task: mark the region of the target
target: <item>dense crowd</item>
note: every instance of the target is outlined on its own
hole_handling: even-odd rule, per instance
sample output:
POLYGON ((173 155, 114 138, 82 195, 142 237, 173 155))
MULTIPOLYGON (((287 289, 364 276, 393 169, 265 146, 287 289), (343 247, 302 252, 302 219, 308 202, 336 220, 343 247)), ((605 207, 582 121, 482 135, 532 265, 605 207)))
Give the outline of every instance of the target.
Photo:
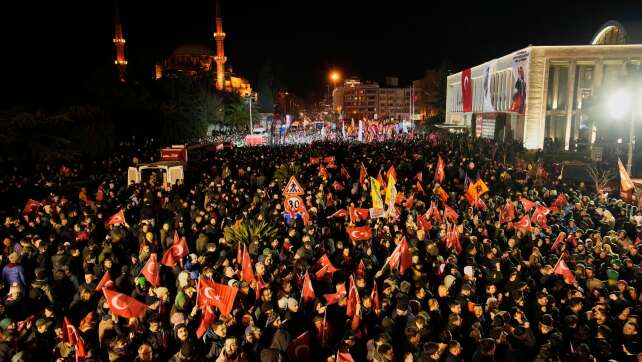
POLYGON ((120 154, 106 160, 71 163, 62 167, 36 165, 27 172, 17 168, 1 178, 3 223, 0 227, 3 293, 0 308, 0 361, 300 361, 640 361, 639 320, 642 310, 641 231, 640 214, 629 215, 621 201, 610 201, 581 185, 565 184, 550 170, 516 161, 521 146, 442 134, 399 141, 364 144, 329 142, 272 147, 235 148, 211 154, 205 170, 187 175, 184 183, 168 187, 153 177, 138 184, 126 185, 126 169, 133 156, 142 159, 155 152, 131 145, 120 154), (303 190, 304 207, 297 215, 285 212, 282 192, 291 175, 296 177, 303 190), (381 191, 384 213, 373 204, 381 191))

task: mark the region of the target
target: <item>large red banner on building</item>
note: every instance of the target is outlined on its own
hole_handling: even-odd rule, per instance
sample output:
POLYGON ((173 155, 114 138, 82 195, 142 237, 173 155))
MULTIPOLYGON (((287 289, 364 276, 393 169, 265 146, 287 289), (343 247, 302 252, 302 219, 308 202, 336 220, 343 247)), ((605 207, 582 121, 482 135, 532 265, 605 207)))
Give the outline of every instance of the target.
POLYGON ((471 68, 466 68, 468 69, 463 70, 461 74, 462 101, 463 107, 463 112, 472 112, 472 87, 471 68))

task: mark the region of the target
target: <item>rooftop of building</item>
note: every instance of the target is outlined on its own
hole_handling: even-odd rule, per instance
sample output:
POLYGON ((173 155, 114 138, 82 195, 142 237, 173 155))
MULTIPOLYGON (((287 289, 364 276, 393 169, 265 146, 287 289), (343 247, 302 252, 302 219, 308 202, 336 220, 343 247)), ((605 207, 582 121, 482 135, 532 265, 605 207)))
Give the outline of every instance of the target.
POLYGON ((214 50, 206 45, 202 44, 194 43, 189 43, 187 44, 183 44, 178 47, 173 51, 172 56, 182 55, 201 56, 205 55, 210 56, 214 56, 215 54, 214 50))

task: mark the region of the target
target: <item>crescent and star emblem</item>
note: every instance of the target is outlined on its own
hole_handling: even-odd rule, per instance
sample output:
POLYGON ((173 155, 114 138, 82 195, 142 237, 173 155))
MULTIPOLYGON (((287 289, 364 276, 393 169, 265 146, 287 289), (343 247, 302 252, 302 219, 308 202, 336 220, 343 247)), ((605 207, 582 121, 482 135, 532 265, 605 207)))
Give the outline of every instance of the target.
POLYGON ((120 310, 125 310, 128 306, 127 304, 121 305, 119 303, 120 299, 125 295, 120 294, 113 297, 112 296, 111 303, 112 305, 115 309, 120 310))

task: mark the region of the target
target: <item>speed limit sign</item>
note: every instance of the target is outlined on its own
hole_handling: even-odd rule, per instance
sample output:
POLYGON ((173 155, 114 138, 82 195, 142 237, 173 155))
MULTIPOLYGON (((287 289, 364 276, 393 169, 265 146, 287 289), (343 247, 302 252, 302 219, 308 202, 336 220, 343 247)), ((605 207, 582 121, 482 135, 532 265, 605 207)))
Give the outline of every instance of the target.
POLYGON ((299 196, 295 195, 291 195, 286 197, 284 205, 285 210, 292 214, 293 214, 300 210, 304 205, 304 201, 299 196))

